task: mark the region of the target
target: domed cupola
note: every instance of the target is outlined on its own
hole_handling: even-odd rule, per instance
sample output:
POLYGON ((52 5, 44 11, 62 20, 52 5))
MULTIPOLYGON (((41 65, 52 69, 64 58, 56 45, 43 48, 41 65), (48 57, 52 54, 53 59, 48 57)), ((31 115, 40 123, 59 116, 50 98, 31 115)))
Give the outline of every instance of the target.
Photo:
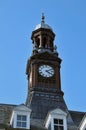
POLYGON ((33 32, 32 33, 31 37, 33 45, 33 51, 37 53, 42 53, 46 51, 50 53, 53 53, 54 51, 54 45, 53 40, 54 42, 55 35, 52 28, 47 24, 46 24, 44 20, 45 20, 45 18, 43 14, 42 13, 41 23, 37 25, 36 26, 33 32))
POLYGON ((44 15, 42 15, 42 19, 40 24, 39 22, 38 26, 37 24, 34 30, 37 30, 41 28, 48 29, 50 29, 52 32, 53 30, 49 25, 45 23, 44 19, 45 19, 44 15))

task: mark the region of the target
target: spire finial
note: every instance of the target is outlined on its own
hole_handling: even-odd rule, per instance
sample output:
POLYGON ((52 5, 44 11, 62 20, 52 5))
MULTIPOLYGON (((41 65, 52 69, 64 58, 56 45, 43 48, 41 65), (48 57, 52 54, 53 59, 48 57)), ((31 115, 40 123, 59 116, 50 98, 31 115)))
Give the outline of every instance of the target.
POLYGON ((41 22, 45 23, 44 22, 44 18, 45 19, 44 13, 42 13, 41 22))

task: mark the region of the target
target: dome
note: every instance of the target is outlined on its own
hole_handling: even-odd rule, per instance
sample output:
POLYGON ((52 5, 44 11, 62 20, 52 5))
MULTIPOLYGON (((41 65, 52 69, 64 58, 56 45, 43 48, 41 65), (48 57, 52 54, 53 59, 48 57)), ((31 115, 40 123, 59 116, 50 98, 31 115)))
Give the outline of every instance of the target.
POLYGON ((40 23, 37 25, 36 26, 34 30, 41 29, 39 28, 50 29, 52 31, 53 31, 51 27, 47 24, 46 24, 44 20, 45 18, 43 14, 42 17, 41 23, 40 23))
POLYGON ((48 29, 52 30, 52 29, 49 25, 44 23, 44 22, 39 23, 41 24, 36 25, 35 29, 33 30, 36 30, 40 28, 48 29))

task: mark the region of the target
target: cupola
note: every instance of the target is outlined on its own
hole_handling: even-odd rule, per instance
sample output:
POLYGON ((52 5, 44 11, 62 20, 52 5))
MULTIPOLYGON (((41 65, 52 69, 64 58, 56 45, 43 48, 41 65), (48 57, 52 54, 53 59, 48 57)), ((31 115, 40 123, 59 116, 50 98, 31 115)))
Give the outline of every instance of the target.
POLYGON ((31 37, 33 45, 33 52, 36 52, 33 54, 37 53, 41 53, 46 51, 52 53, 54 52, 54 45, 53 40, 54 42, 55 35, 52 28, 47 24, 45 22, 45 18, 43 14, 42 13, 41 23, 37 25, 36 26, 33 32, 32 33, 31 37))

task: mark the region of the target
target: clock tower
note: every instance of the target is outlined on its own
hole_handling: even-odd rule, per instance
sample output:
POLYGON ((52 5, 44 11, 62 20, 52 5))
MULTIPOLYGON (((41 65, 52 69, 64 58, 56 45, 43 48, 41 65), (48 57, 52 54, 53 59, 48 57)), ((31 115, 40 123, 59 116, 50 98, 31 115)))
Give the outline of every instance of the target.
POLYGON ((46 24, 44 20, 45 20, 44 15, 42 15, 41 23, 37 25, 32 33, 31 38, 33 46, 32 54, 28 61, 27 62, 27 66, 26 71, 28 82, 28 93, 27 97, 26 104, 32 110, 31 119, 36 121, 39 120, 44 121, 46 117, 48 112, 54 109, 59 108, 60 108, 65 111, 67 110, 67 107, 63 98, 64 93, 63 92, 61 88, 61 81, 60 74, 61 60, 58 55, 57 48, 54 44, 55 33, 54 33, 52 28, 47 24, 46 24))

